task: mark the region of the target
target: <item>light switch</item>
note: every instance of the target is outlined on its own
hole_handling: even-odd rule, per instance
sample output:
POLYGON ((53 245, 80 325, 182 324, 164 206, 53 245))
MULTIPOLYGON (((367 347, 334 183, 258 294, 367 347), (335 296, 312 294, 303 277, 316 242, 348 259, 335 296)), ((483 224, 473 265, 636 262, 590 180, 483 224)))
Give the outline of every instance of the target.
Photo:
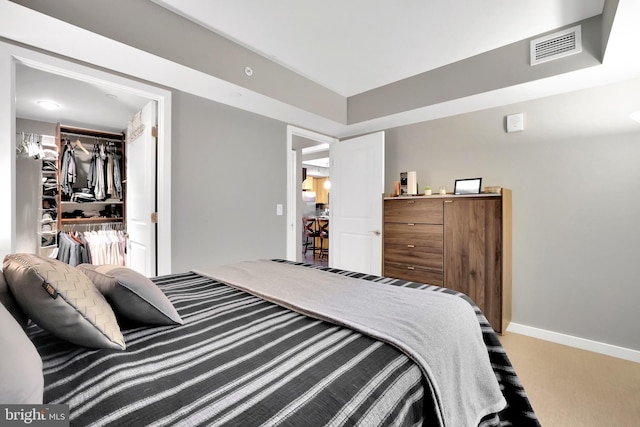
POLYGON ((277 204, 276 207, 276 213, 278 216, 282 216, 283 214, 283 205, 281 204, 277 204))

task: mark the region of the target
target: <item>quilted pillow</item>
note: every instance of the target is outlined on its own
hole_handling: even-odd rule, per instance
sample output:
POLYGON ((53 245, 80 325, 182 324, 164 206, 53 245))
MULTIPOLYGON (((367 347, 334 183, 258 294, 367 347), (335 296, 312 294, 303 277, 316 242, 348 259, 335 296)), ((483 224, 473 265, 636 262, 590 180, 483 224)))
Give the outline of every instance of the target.
POLYGON ((28 321, 28 317, 22 310, 17 303, 10 290, 7 285, 6 280, 2 271, 0 271, 0 302, 9 312, 15 319, 22 328, 25 329, 27 325, 28 321))
POLYGON ((103 296, 95 287, 88 277, 75 268, 60 261, 31 254, 14 254, 5 256, 3 267, 6 280, 19 305, 32 320, 44 329, 57 336, 72 343, 87 347, 123 350, 126 346, 113 310, 103 296))
POLYGON ((94 284, 105 296, 117 313, 129 319, 144 323, 159 325, 166 325, 183 324, 182 320, 172 304, 163 292, 147 277, 129 268, 116 265, 103 265, 81 264, 76 267, 88 276, 94 284))
POLYGON ((44 382, 41 359, 35 347, 27 336, 25 332, 6 308, 0 304, 0 343, 0 400, 1 404, 42 404, 44 382))

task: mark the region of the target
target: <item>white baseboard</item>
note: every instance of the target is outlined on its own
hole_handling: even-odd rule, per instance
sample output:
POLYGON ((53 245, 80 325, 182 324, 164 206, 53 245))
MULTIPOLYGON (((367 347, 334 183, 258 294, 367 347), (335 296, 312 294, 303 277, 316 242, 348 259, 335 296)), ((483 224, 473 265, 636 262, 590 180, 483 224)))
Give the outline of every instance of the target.
POLYGON ((547 330, 537 328, 515 323, 510 323, 506 331, 524 335, 552 342, 598 353, 639 363, 640 363, 640 351, 599 342, 547 330))

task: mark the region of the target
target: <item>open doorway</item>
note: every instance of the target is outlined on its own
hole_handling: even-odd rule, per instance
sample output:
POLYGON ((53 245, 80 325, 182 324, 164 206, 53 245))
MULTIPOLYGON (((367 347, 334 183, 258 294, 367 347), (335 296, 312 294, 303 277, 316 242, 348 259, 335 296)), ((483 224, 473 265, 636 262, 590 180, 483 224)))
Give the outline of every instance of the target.
POLYGON ((330 233, 330 174, 329 143, 316 143, 317 145, 308 146, 301 149, 302 177, 302 223, 302 261, 309 264, 324 266, 328 266, 330 233))
MULTIPOLYGON (((158 186, 157 210, 158 214, 158 250, 152 255, 158 259, 158 270, 147 272, 147 275, 158 275, 171 273, 171 267, 170 176, 171 92, 125 78, 15 46, 1 45, 0 53, 11 61, 13 69, 9 86, 3 84, 3 89, 9 89, 20 98, 22 92, 19 85, 22 71, 40 73, 37 77, 36 81, 44 81, 48 76, 67 79, 71 83, 84 84, 85 90, 71 90, 67 92, 80 96, 87 93, 87 87, 93 90, 99 87, 130 102, 133 98, 137 100, 131 108, 138 109, 139 103, 153 101, 157 102, 158 124, 157 134, 158 154, 158 179, 156 183, 155 170, 153 175, 146 178, 153 181, 152 187, 158 186)), ((2 152, 11 153, 14 160, 13 175, 15 180, 16 175, 15 158, 17 121, 23 119, 42 123, 43 119, 26 114, 17 102, 10 109, 10 116, 4 116, 0 128, 4 134, 12 135, 2 146, 2 152)), ((13 188, 9 212, 14 231, 4 251, 13 253, 18 246, 19 223, 17 213, 23 209, 16 197, 16 192, 13 188)), ((73 125, 110 128, 109 124, 99 120, 74 120, 73 125)), ((43 121, 70 123, 68 117, 61 117, 57 119, 43 121)), ((109 104, 109 97, 103 92, 102 104, 109 104)), ((127 119, 122 124, 117 126, 120 131, 127 126, 127 119)), ((88 109, 84 105, 79 108, 88 109)))
POLYGON ((329 149, 331 188, 329 220, 331 225, 328 260, 328 267, 380 275, 382 271, 382 197, 384 190, 384 131, 377 132, 345 140, 341 140, 290 126, 288 126, 287 166, 288 182, 288 199, 287 211, 289 227, 287 231, 287 259, 300 261, 302 249, 301 240, 301 217, 302 181, 301 177, 302 163, 301 148, 295 148, 296 141, 302 141, 312 146, 322 143, 329 143, 329 149))
MULTIPOLYGON (((308 242, 305 236, 303 218, 326 219, 329 224, 331 219, 330 198, 330 165, 329 152, 330 144, 336 142, 335 138, 291 126, 287 127, 288 178, 287 221, 289 225, 287 232, 287 256, 288 260, 302 261, 331 266, 330 234, 323 238, 321 243, 319 237, 313 237, 308 242)), ((316 231, 319 224, 314 222, 313 226, 316 231)), ((330 225, 327 230, 330 233, 330 225)))

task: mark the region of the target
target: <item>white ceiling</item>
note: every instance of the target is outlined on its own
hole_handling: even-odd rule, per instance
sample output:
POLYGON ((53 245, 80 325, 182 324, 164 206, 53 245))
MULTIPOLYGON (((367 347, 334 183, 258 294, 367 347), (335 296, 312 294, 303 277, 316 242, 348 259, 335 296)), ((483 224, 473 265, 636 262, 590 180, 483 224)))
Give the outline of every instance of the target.
POLYGON ((602 13, 604 0, 404 0, 325 0, 316 2, 295 0, 152 0, 157 3, 298 73, 344 96, 351 96, 500 47, 550 31, 602 13))
POLYGON ((115 88, 98 85, 38 70, 18 63, 16 69, 16 116, 20 118, 83 127, 100 129, 105 131, 120 132, 126 128, 129 121, 149 100, 115 88), (56 110, 47 110, 42 108, 36 103, 41 100, 47 100, 57 104, 61 107, 56 110))

